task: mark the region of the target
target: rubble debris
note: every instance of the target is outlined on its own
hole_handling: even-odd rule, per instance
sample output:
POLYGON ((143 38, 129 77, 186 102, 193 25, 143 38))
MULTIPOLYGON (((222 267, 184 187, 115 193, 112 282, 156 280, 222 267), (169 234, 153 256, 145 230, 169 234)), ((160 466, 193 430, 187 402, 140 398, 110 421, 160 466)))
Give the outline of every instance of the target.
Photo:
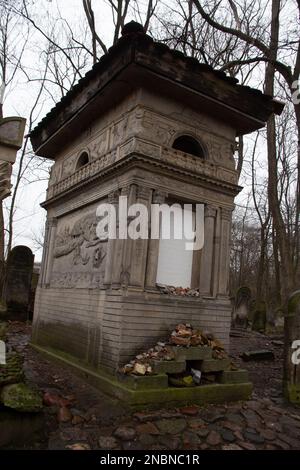
POLYGON ((217 339, 210 332, 194 329, 190 323, 182 323, 177 325, 169 337, 167 341, 160 341, 153 347, 142 353, 140 353, 131 361, 123 366, 119 371, 121 374, 146 375, 152 375, 155 373, 153 367, 153 362, 158 361, 171 361, 175 359, 177 346, 185 347, 206 346, 211 347, 213 359, 223 359, 228 357, 221 342, 217 339))
POLYGON ((161 293, 170 295, 181 296, 188 296, 199 297, 200 295, 199 289, 178 287, 170 286, 162 284, 156 284, 161 293))
POLYGON ((184 372, 186 373, 178 374, 174 374, 169 376, 169 381, 170 385, 172 385, 176 387, 192 387, 196 386, 196 384, 193 379, 192 375, 188 372, 184 372))
POLYGON ((240 356, 243 360, 247 362, 248 361, 267 360, 273 360, 275 359, 274 354, 271 350, 258 350, 254 351, 247 351, 240 355, 240 356))
POLYGON ((201 372, 202 371, 191 368, 191 372, 193 379, 193 380, 196 384, 200 384, 201 378, 201 372))

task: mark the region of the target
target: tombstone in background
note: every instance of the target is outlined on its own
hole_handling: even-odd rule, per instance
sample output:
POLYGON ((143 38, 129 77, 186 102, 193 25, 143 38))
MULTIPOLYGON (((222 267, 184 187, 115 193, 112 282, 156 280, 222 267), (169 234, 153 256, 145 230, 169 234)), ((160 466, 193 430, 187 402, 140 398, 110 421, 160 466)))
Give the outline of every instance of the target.
POLYGON ((252 323, 252 330, 259 332, 264 333, 266 329, 266 302, 264 301, 255 301, 254 303, 254 307, 252 323))
POLYGON ((6 271, 5 288, 4 287, 6 306, 7 304, 7 317, 12 320, 26 320, 28 317, 28 312, 30 297, 34 257, 32 251, 27 246, 15 246, 8 255, 6 271))
MULTIPOLYGON (((26 120, 20 117, 14 117, 2 118, 0 115, 0 205, 4 199, 10 195, 12 165, 15 161, 17 152, 20 148, 22 144, 26 120)), ((1 297, 5 271, 5 265, 3 257, 3 253, 0 253, 0 315, 6 312, 6 306, 1 297)))
POLYGON ((282 308, 278 308, 275 310, 274 317, 274 327, 279 330, 283 330, 284 326, 284 313, 282 308))
POLYGON ((300 403, 300 289, 291 295, 288 302, 288 311, 285 317, 284 334, 285 335, 284 342, 284 374, 283 378, 284 392, 285 397, 292 403, 300 403))
POLYGON ((243 286, 238 289, 236 294, 234 307, 233 314, 233 326, 236 327, 247 328, 248 324, 249 310, 249 306, 251 298, 251 290, 247 286, 243 286))

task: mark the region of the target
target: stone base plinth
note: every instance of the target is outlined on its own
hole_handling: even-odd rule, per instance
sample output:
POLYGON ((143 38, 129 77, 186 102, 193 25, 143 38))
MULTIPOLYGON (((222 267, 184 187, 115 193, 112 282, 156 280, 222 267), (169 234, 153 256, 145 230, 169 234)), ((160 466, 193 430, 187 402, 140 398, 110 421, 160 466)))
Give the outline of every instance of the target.
POLYGON ((202 405, 210 403, 220 403, 244 400, 248 399, 252 392, 252 384, 248 382, 238 383, 216 383, 209 385, 203 385, 187 388, 178 388, 166 385, 167 375, 161 374, 156 376, 136 377, 126 377, 120 381, 118 377, 99 369, 95 369, 62 352, 39 347, 41 346, 31 345, 38 351, 47 355, 48 359, 52 359, 65 366, 70 367, 72 371, 103 392, 118 399, 123 402, 124 406, 133 409, 143 409, 147 408, 151 409, 161 407, 170 407, 188 404, 195 404, 202 405))
MULTIPOLYGON (((157 341, 162 341, 166 340, 175 326, 180 323, 190 323, 194 328, 209 331, 222 342, 227 351, 229 347, 229 337, 231 318, 231 307, 228 299, 210 299, 167 295, 156 292, 141 291, 126 289, 111 290, 58 288, 43 288, 39 287, 36 292, 35 309, 33 324, 33 342, 41 346, 63 351, 83 361, 96 368, 106 368, 113 372, 125 364, 138 354, 155 345, 157 341)), ((204 348, 199 352, 192 348, 182 351, 174 347, 178 360, 202 360, 211 358, 211 352, 208 348, 204 348)))

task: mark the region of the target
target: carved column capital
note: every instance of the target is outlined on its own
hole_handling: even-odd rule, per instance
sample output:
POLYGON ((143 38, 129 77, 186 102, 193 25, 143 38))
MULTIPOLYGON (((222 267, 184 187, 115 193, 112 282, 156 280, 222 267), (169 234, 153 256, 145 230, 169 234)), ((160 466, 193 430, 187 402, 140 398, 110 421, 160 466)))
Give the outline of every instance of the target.
POLYGON ((150 195, 151 189, 147 187, 139 186, 138 185, 137 194, 137 199, 141 199, 148 200, 150 195))
POLYGON ((221 218, 224 220, 231 221, 232 217, 232 210, 234 209, 222 208, 221 213, 221 218))
POLYGON ((166 198, 168 195, 168 193, 164 191, 156 190, 155 190, 152 197, 153 203, 158 204, 162 204, 164 203, 166 198))
POLYGON ((131 186, 129 185, 127 185, 121 188, 121 196, 126 197, 128 198, 130 194, 131 186))
POLYGON ((116 190, 111 192, 108 194, 108 203, 111 204, 118 204, 119 198, 119 192, 120 191, 116 190))
POLYGON ((205 213, 204 211, 205 218, 215 218, 216 216, 217 208, 214 206, 210 205, 206 205, 205 208, 205 213))
POLYGON ((57 217, 52 217, 48 218, 46 222, 46 226, 49 228, 54 227, 56 227, 58 223, 58 221, 57 217))

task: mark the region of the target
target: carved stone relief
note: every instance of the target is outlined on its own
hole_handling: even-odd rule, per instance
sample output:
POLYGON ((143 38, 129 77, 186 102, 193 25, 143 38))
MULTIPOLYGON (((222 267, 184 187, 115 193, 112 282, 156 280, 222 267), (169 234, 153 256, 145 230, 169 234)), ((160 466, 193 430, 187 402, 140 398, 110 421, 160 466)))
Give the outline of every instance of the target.
POLYGON ((74 216, 67 216, 58 222, 58 227, 53 256, 54 258, 53 269, 51 279, 51 286, 58 287, 100 287, 104 279, 105 263, 107 242, 101 240, 97 237, 96 230, 98 219, 96 216, 96 206, 93 211, 85 215, 79 213, 74 216))
POLYGON ((107 142, 108 130, 106 130, 100 134, 95 140, 93 140, 89 148, 90 148, 91 159, 94 160, 98 158, 102 155, 107 151, 107 142))

